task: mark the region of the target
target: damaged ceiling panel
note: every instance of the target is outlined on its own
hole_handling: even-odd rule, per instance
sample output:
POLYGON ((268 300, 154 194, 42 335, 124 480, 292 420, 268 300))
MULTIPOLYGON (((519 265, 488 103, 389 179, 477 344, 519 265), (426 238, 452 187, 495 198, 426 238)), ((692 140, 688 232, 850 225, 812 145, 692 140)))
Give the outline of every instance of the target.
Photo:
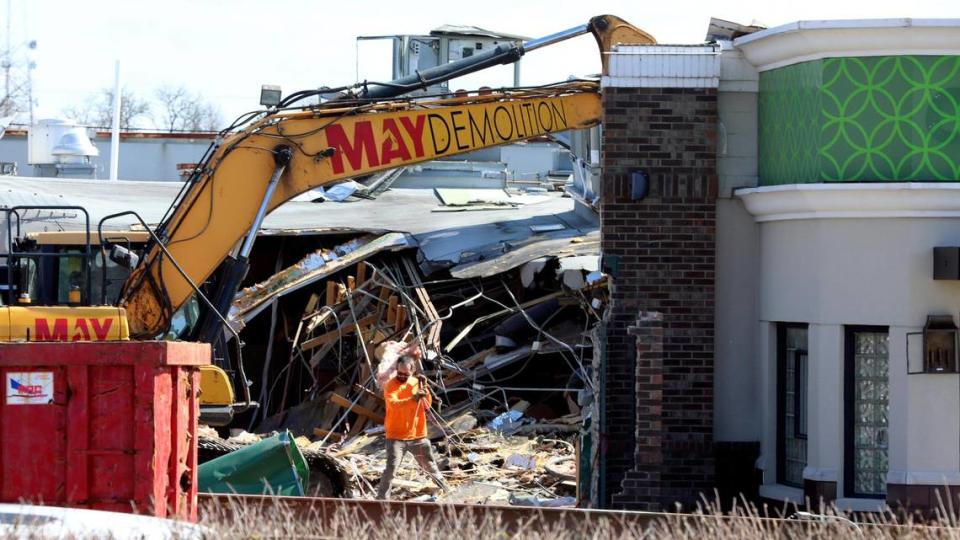
POLYGON ((385 251, 395 251, 409 248, 415 245, 412 238, 402 233, 390 233, 382 236, 368 236, 352 240, 331 250, 321 249, 310 254, 297 263, 273 275, 267 280, 246 288, 238 292, 229 313, 229 320, 245 323, 269 306, 271 300, 283 296, 326 277, 333 273, 355 264, 375 254, 385 251))
POLYGON ((582 256, 590 256, 596 258, 600 251, 600 238, 599 231, 592 231, 587 234, 580 236, 564 235, 560 237, 552 237, 544 239, 536 238, 530 239, 522 245, 514 245, 513 249, 506 251, 498 256, 457 265, 450 269, 451 276, 460 279, 466 279, 501 273, 529 262, 547 256, 559 257, 563 262, 565 257, 578 258, 582 256))

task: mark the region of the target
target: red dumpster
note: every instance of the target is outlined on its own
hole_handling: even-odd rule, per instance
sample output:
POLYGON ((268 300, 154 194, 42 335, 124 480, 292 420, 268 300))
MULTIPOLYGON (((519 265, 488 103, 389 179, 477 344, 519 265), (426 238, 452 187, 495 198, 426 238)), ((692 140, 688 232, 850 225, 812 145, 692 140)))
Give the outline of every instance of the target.
POLYGON ((157 516, 196 520, 197 505, 197 427, 199 383, 199 366, 210 363, 210 345, 180 342, 123 342, 23 343, 0 344, 0 380, 5 388, 0 410, 0 502, 28 501, 42 504, 144 513, 157 516))

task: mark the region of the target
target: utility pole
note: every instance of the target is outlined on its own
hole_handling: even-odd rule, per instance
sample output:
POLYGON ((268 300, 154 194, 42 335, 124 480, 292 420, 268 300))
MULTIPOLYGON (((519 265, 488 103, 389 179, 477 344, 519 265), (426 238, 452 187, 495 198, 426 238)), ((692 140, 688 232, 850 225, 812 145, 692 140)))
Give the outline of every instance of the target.
POLYGON ((113 110, 111 141, 110 168, 110 181, 118 181, 119 153, 121 110, 121 64, 119 58, 115 64, 115 74, 113 110))
POLYGON ((28 72, 27 76, 29 107, 29 118, 30 126, 34 126, 34 102, 32 80, 32 75, 33 71, 36 66, 34 62, 31 59, 28 63, 28 72))
POLYGON ((12 65, 11 58, 11 31, 12 9, 12 0, 7 0, 6 41, 6 47, 4 53, 3 67, 5 74, 5 100, 10 99, 10 70, 12 65))
POLYGON ((33 126, 34 122, 34 105, 33 84, 33 79, 32 75, 36 65, 33 52, 37 46, 36 40, 32 40, 28 42, 27 73, 27 88, 29 104, 29 117, 30 125, 33 126))

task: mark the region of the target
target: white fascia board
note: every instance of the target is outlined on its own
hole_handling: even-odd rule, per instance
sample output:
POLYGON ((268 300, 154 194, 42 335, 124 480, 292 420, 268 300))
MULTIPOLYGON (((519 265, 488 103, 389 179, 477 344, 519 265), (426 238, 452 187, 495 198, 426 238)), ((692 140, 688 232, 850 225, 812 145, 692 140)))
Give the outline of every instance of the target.
POLYGON ((733 44, 760 72, 812 60, 834 57, 916 55, 960 55, 960 19, 882 19, 877 20, 825 21, 801 21, 750 34, 736 39, 733 44))
POLYGON ((836 218, 855 219, 886 218, 960 218, 960 183, 915 182, 911 183, 891 183, 792 184, 741 189, 736 190, 735 196, 741 199, 756 222, 836 218))

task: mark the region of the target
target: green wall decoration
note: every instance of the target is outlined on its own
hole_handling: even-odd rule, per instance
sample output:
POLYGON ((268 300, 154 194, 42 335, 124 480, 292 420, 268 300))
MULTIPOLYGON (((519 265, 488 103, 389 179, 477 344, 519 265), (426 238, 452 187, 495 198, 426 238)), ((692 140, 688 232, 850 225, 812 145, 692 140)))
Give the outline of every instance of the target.
POLYGON ((760 73, 759 106, 759 172, 761 185, 831 182, 932 181, 960 181, 960 56, 885 56, 871 57, 831 58, 806 62, 760 73))

